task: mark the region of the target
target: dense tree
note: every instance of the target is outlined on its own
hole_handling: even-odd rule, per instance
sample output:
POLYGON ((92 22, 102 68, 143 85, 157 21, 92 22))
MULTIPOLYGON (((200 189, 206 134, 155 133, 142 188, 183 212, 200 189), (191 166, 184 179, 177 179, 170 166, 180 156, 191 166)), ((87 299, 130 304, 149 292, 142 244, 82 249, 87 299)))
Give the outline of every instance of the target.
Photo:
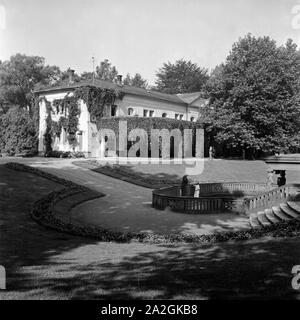
POLYGON ((299 146, 300 112, 300 56, 296 45, 289 39, 285 46, 277 47, 276 42, 267 37, 256 38, 249 34, 233 45, 232 49, 224 64, 218 67, 212 74, 206 88, 210 102, 201 121, 205 123, 208 131, 214 135, 217 141, 223 143, 228 147, 240 150, 247 149, 250 154, 254 155, 263 152, 273 152, 293 150, 299 146))
POLYGON ((9 61, 5 61, 0 64, 0 109, 5 110, 11 105, 16 105, 31 111, 33 104, 33 89, 38 86, 47 85, 51 85, 60 79, 60 71, 58 67, 45 65, 44 58, 36 56, 28 56, 21 54, 17 54, 10 57, 9 61))
MULTIPOLYGON (((64 82, 66 82, 68 81, 70 76, 71 68, 68 68, 68 69, 64 71, 60 71, 58 77, 59 79, 52 85, 58 85, 64 82)), ((76 82, 80 81, 82 79, 82 75, 80 76, 75 72, 73 72, 73 81, 76 82)))
MULTIPOLYGON (((111 64, 108 59, 106 59, 100 63, 100 66, 97 66, 96 69, 94 76, 95 79, 105 80, 115 82, 117 81, 118 71, 116 67, 111 65, 111 64)), ((132 78, 129 73, 128 73, 124 79, 123 80, 123 84, 128 85, 144 88, 147 88, 148 84, 146 80, 142 78, 142 76, 138 73, 136 73, 132 78)), ((92 80, 93 78, 93 73, 91 72, 83 72, 80 77, 80 79, 85 80, 92 80)))
POLYGON ((45 65, 44 58, 36 56, 28 56, 21 54, 16 54, 7 61, 0 62, 0 152, 3 153, 13 154, 21 152, 26 149, 36 149, 37 145, 37 139, 38 110, 36 107, 33 90, 42 86, 46 86, 55 84, 61 79, 63 75, 58 67, 45 65))
POLYGON ((115 66, 112 66, 108 59, 106 59, 99 64, 101 65, 96 67, 95 78, 102 80, 116 81, 117 79, 118 72, 115 66))
POLYGON ((18 106, 11 106, 7 112, 0 117, 0 153, 6 153, 12 155, 22 152, 26 150, 36 150, 37 148, 36 129, 34 121, 28 111, 20 109, 18 106))
POLYGON ((177 61, 173 64, 169 62, 168 63, 164 63, 162 68, 160 68, 156 75, 157 77, 156 83, 157 89, 162 92, 173 94, 178 93, 187 93, 200 91, 208 79, 208 72, 206 68, 201 68, 195 63, 181 59, 177 61))
POLYGON ((143 88, 147 88, 148 86, 147 80, 143 79, 141 75, 138 73, 136 73, 132 78, 129 73, 128 73, 124 79, 123 82, 125 85, 128 85, 143 88))
POLYGON ((80 79, 83 80, 92 80, 93 78, 93 73, 91 72, 84 72, 80 75, 80 79))

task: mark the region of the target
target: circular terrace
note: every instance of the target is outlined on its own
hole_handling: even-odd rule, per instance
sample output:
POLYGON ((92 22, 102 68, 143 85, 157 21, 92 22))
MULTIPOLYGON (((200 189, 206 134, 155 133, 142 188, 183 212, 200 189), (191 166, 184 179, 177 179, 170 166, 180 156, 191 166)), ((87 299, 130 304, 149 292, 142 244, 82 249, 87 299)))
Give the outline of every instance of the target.
POLYGON ((240 183, 227 183, 198 183, 190 185, 190 191, 183 191, 182 186, 175 186, 158 189, 153 191, 152 196, 152 206, 157 209, 164 210, 168 207, 173 211, 178 212, 194 214, 206 214, 223 213, 228 212, 233 213, 246 214, 257 208, 266 206, 270 203, 282 199, 286 199, 293 193, 294 185, 288 185, 280 187, 261 183, 248 183, 244 182, 240 183))

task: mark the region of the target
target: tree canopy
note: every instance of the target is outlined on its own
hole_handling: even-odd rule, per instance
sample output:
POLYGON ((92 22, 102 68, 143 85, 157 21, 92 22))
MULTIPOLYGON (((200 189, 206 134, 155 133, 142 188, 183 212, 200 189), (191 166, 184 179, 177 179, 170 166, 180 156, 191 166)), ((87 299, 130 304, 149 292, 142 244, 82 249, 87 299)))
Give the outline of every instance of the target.
POLYGON ((22 108, 26 108, 30 110, 33 104, 33 89, 39 85, 50 85, 59 80, 61 72, 58 67, 54 66, 45 65, 44 58, 36 56, 29 56, 22 54, 15 54, 17 55, 11 56, 9 60, 5 61, 0 64, 0 108, 3 110, 7 109, 10 105, 16 105, 22 108))
POLYGON ((0 117, 0 153, 5 153, 9 155, 14 155, 14 154, 23 152, 25 150, 32 150, 37 149, 37 136, 36 127, 34 121, 27 110, 23 110, 16 106, 11 106, 7 112, 0 117))
MULTIPOLYGON (((284 46, 278 46, 275 41, 267 37, 255 37, 249 34, 235 43, 225 62, 216 68, 209 76, 207 70, 194 63, 182 59, 177 61, 173 64, 169 62, 164 64, 157 74, 156 89, 166 93, 185 93, 201 91, 207 95, 209 103, 204 109, 201 119, 208 133, 218 142, 230 148, 238 150, 246 149, 253 153, 288 151, 294 151, 299 149, 300 141, 300 53, 292 40, 288 40, 284 46)), ((6 61, 0 61, 0 120, 2 128, 7 128, 0 131, 0 144, 9 141, 6 148, 19 152, 24 147, 29 147, 35 143, 32 139, 36 138, 33 127, 37 130, 37 112, 33 112, 34 102, 33 90, 40 86, 56 85, 68 78, 68 71, 62 71, 56 66, 50 66, 45 64, 44 58, 36 56, 27 56, 23 54, 16 54, 6 61), (10 127, 8 133, 11 137, 5 135, 5 130, 10 127), (13 117, 17 117, 20 121, 15 121, 13 117), (19 111, 24 113, 24 117, 20 115, 19 111), (21 144, 17 143, 16 136, 21 144), (11 108, 15 110, 8 113, 11 108)), ((96 69, 95 78, 112 81, 117 81, 118 70, 106 58, 96 69)), ((146 88, 148 82, 137 72, 133 77, 128 74, 123 81, 124 84, 146 88)), ((75 75, 76 80, 92 78, 92 72, 84 72, 81 76, 75 75)))
POLYGON ((163 64, 163 65, 156 74, 157 79, 155 83, 158 90, 162 92, 171 94, 182 93, 187 93, 201 91, 203 85, 207 82, 208 78, 208 72, 206 68, 201 68, 196 64, 186 60, 182 59, 177 61, 173 64, 169 62, 163 64))
POLYGON ((210 102, 204 113, 202 120, 206 125, 206 129, 214 135, 217 141, 223 143, 232 148, 251 150, 252 153, 273 152, 293 150, 299 146, 300 112, 300 55, 296 45, 290 40, 283 46, 278 47, 275 41, 267 37, 254 38, 250 33, 233 45, 232 49, 224 64, 214 70, 206 87, 206 92, 210 102))
POLYGON ((117 79, 118 72, 116 67, 111 65, 111 64, 108 59, 105 59, 105 60, 101 62, 99 66, 96 67, 95 77, 98 79, 102 80, 106 80, 115 82, 117 79))
POLYGON ((128 85, 143 88, 147 88, 148 86, 147 80, 143 79, 141 75, 138 73, 136 73, 132 78, 129 73, 128 73, 124 79, 123 82, 125 85, 128 85))

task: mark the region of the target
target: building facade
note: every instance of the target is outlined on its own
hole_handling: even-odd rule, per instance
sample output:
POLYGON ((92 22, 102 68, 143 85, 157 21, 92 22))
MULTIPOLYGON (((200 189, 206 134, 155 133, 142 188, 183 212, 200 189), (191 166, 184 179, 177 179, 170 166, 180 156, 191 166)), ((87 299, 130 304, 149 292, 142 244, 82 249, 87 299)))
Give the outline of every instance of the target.
MULTIPOLYGON (((52 105, 54 100, 63 99, 67 95, 72 96, 73 92, 79 87, 84 86, 94 86, 106 89, 113 89, 122 92, 122 99, 116 99, 113 105, 109 104, 105 106, 105 112, 104 117, 125 117, 129 116, 136 117, 162 117, 193 122, 197 120, 201 112, 207 101, 201 97, 200 93, 196 93, 172 95, 126 85, 99 80, 91 81, 83 81, 75 83, 70 81, 65 85, 37 90, 35 92, 38 97, 43 99, 39 99, 39 145, 38 150, 41 155, 45 152, 45 135, 47 128, 47 120, 48 114, 46 101, 52 105)), ((54 138, 52 142, 52 149, 59 151, 77 151, 82 152, 91 157, 99 157, 99 143, 97 140, 97 133, 99 128, 92 121, 86 105, 83 101, 79 101, 79 105, 80 113, 79 117, 78 130, 76 134, 78 143, 75 148, 68 143, 67 134, 63 128, 60 135, 54 138)), ((51 117, 53 121, 59 121, 59 118, 67 115, 68 110, 58 110, 52 107, 51 110, 51 117)))

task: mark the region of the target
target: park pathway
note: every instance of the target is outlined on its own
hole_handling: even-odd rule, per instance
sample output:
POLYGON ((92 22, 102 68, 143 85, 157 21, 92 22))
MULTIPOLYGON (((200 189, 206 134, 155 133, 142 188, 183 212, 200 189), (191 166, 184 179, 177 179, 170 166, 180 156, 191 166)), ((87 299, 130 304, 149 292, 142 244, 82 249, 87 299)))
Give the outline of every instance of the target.
POLYGON ((35 161, 32 165, 63 178, 65 178, 105 194, 105 197, 100 198, 80 204, 71 210, 70 217, 80 223, 96 225, 113 230, 171 234, 177 234, 181 233, 193 235, 208 234, 218 231, 222 231, 237 230, 243 228, 249 228, 249 223, 248 218, 227 213, 215 215, 190 215, 173 212, 169 210, 161 211, 151 208, 152 194, 150 189, 139 186, 104 175, 75 165, 72 160, 42 161, 35 161))

